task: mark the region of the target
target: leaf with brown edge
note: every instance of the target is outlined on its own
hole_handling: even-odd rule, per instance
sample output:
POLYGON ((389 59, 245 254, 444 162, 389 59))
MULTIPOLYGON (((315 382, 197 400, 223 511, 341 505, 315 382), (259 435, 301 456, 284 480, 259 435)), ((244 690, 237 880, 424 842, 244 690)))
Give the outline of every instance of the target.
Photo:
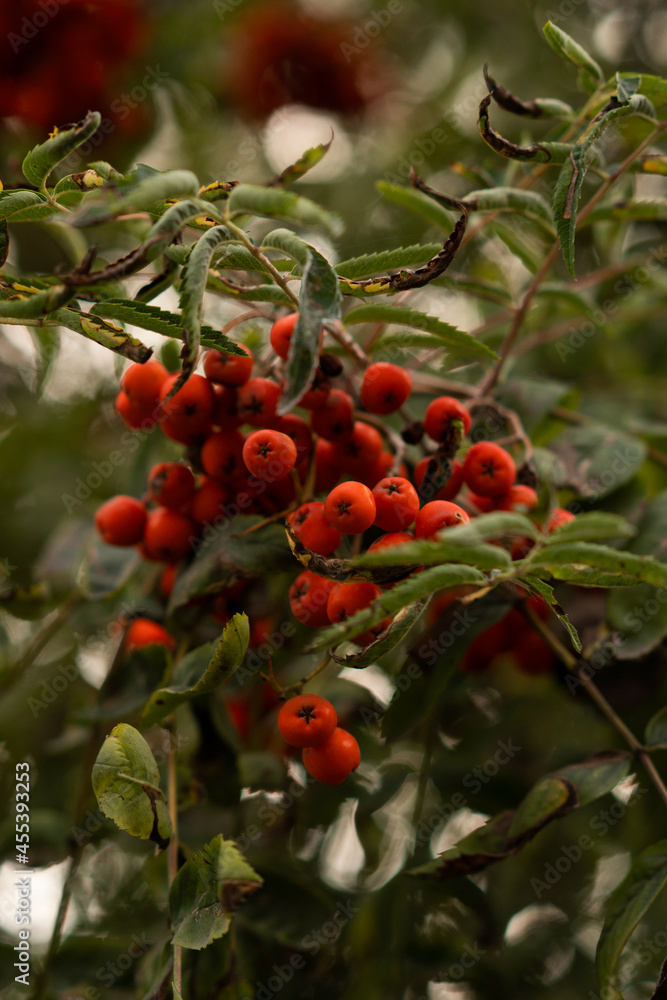
POLYGON ((351 560, 324 557, 308 549, 295 534, 289 521, 285 521, 285 530, 288 542, 293 554, 305 568, 322 576, 340 582, 346 582, 368 580, 379 584, 395 582, 407 576, 415 569, 416 565, 407 566, 377 567, 370 567, 362 568, 353 564, 351 560))

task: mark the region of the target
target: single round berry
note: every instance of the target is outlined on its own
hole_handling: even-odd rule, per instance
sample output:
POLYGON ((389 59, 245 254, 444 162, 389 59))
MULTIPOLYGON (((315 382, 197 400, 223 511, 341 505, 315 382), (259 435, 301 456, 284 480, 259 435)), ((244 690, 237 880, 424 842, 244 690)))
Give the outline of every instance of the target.
POLYGON ((287 360, 292 335, 300 314, 295 312, 280 318, 273 324, 270 334, 270 342, 276 354, 284 360, 287 360))
POLYGON ((419 510, 419 500, 416 490, 408 480, 401 477, 389 477, 381 480, 377 483, 372 492, 375 499, 376 509, 375 524, 384 530, 394 532, 403 530, 413 523, 419 510))
POLYGON ((324 743, 314 746, 304 748, 302 752, 302 761, 307 772, 318 781, 330 785, 339 785, 359 766, 361 759, 359 746, 355 738, 349 732, 337 727, 324 743))
MULTIPOLYGON (((210 382, 199 374, 192 374, 175 395, 161 407, 161 427, 166 436, 180 443, 191 445, 200 441, 211 431, 214 393, 210 382)), ((181 373, 174 373, 165 380, 160 391, 160 399, 165 400, 181 373)))
POLYGON ((214 401, 211 417, 213 426, 221 430, 234 430, 241 422, 237 412, 237 392, 236 388, 213 383, 214 401))
POLYGON ((325 557, 331 555, 340 544, 342 540, 342 535, 340 531, 329 524, 325 516, 325 504, 317 501, 312 501, 300 506, 290 517, 290 524, 295 535, 308 550, 325 557))
POLYGON ((134 404, 122 389, 117 395, 115 401, 115 407, 126 426, 135 429, 141 428, 146 430, 153 426, 156 422, 155 409, 151 409, 147 410, 134 404))
POLYGON ((317 746, 325 742, 333 733, 337 726, 337 714, 332 704, 326 699, 317 695, 300 694, 290 699, 280 708, 277 722, 280 733, 290 745, 301 748, 317 746))
POLYGON ((255 427, 264 428, 274 426, 276 419, 276 410, 280 395, 280 386, 271 379, 257 377, 250 380, 240 387, 237 394, 237 412, 240 420, 255 427))
POLYGON ((295 464, 297 456, 297 449, 292 439, 282 432, 270 429, 253 431, 245 440, 242 452, 243 460, 248 470, 259 479, 266 482, 272 482, 287 476, 295 464))
POLYGON ((132 546, 138 544, 143 539, 147 517, 146 507, 138 500, 132 496, 118 495, 103 503, 95 513, 95 525, 100 535, 107 544, 118 546, 132 546))
POLYGON ((382 451, 382 438, 377 429, 362 421, 355 421, 352 436, 345 441, 335 444, 334 458, 336 465, 345 471, 357 475, 362 475, 375 465, 382 451))
POLYGON ((470 519, 468 515, 460 506, 448 501, 432 501, 424 506, 417 514, 415 528, 415 536, 419 539, 427 539, 434 538, 438 532, 445 528, 468 523, 470 519))
MULTIPOLYGON (((368 606, 382 594, 381 588, 369 581, 360 581, 349 583, 338 583, 331 592, 328 601, 327 610, 331 623, 343 622, 368 606)), ((366 631, 354 637, 353 641, 361 646, 366 646, 375 641, 379 634, 385 630, 391 622, 391 615, 374 625, 366 631)))
POLYGON ((154 466, 150 471, 148 478, 148 486, 151 497, 154 501, 162 506, 175 509, 180 508, 192 498, 195 490, 195 483, 194 476, 190 468, 182 463, 174 462, 163 462, 154 466))
POLYGON ((399 409, 407 400, 410 394, 412 386, 412 380, 409 372, 399 366, 385 362, 379 362, 369 366, 364 375, 360 395, 362 405, 369 412, 380 415, 386 415, 399 409))
POLYGON ((210 476, 224 482, 228 482, 245 469, 243 454, 245 439, 242 434, 235 430, 216 432, 208 436, 201 449, 201 461, 205 472, 210 476))
POLYGON ((363 484, 355 481, 348 481, 336 486, 329 494, 324 505, 324 515, 329 525, 345 534, 361 534, 374 522, 376 514, 376 505, 374 496, 370 489, 363 484))
POLYGON ((189 510, 190 515, 197 524, 201 525, 214 522, 225 515, 225 506, 230 500, 229 490, 214 478, 205 478, 195 492, 189 510))
POLYGON ((493 442, 484 441, 473 445, 468 452, 463 463, 463 475, 465 483, 473 493, 488 497, 495 497, 506 493, 514 483, 516 472, 515 464, 509 453, 493 442))
POLYGON ((158 361, 151 359, 142 364, 132 364, 124 373, 121 379, 121 387, 134 407, 142 409, 148 415, 154 410, 161 398, 160 394, 163 384, 169 376, 166 368, 158 361))
POLYGON ((290 607, 293 615, 302 625, 310 627, 322 627, 329 624, 327 605, 329 595, 336 585, 333 581, 307 570, 298 576, 291 586, 289 592, 290 607))
POLYGON ((253 355, 243 344, 236 344, 245 353, 243 357, 222 352, 214 349, 207 351, 204 357, 204 371, 209 380, 224 386, 237 387, 247 383, 251 375, 253 364, 253 355))
POLYGON ((495 499, 494 509, 502 511, 519 511, 532 509, 538 505, 538 496, 535 490, 526 485, 520 484, 513 484, 508 491, 495 499))
POLYGON ((176 641, 163 626, 147 618, 136 618, 130 625, 124 637, 124 648, 128 652, 151 645, 161 645, 172 650, 176 647, 176 641))
POLYGON ((575 515, 565 509, 560 507, 555 507, 550 513, 545 526, 546 533, 550 534, 557 530, 564 525, 575 520, 575 515))
POLYGON ((454 460, 449 480, 436 492, 431 491, 433 495, 426 496, 422 488, 428 466, 431 460, 431 456, 426 456, 415 465, 413 478, 421 499, 425 501, 438 500, 453 500, 458 494, 463 484, 463 466, 458 461, 454 460))
POLYGON ((170 563, 165 566, 160 576, 159 587, 160 592, 163 596, 168 598, 172 594, 178 570, 178 563, 170 563))
POLYGON ((433 440, 440 442, 445 439, 449 431, 452 419, 462 421, 464 435, 468 433, 471 425, 471 418, 469 412, 457 399, 447 396, 442 396, 435 399, 428 405, 424 419, 424 427, 426 432, 433 440))
POLYGON ((311 428, 318 435, 332 442, 343 442, 352 437, 354 431, 353 402, 349 394, 337 389, 331 389, 324 403, 311 411, 311 428))
POLYGON ((191 518, 180 511, 173 510, 166 508, 159 508, 150 512, 147 518, 144 536, 144 551, 147 557, 156 561, 175 562, 183 558, 190 552, 195 532, 195 526, 191 518))

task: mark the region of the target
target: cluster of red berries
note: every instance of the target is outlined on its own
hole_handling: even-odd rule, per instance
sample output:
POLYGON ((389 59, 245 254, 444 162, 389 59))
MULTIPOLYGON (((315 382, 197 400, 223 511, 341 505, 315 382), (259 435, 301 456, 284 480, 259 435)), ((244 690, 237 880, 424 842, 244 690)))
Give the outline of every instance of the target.
POLYGON ((317 695, 300 694, 284 703, 278 715, 278 728, 283 737, 291 746, 302 749, 302 759, 306 771, 318 781, 331 785, 341 784, 360 763, 360 749, 354 736, 338 726, 337 714, 333 705, 326 699, 317 695))

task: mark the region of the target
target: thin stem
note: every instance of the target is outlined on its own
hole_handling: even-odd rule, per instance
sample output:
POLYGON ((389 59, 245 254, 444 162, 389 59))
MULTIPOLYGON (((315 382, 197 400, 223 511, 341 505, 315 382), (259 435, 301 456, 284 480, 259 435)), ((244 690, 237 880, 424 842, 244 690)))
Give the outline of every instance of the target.
POLYGON ((304 686, 326 668, 330 661, 330 655, 328 652, 323 659, 314 670, 300 679, 299 681, 287 686, 282 689, 283 696, 289 692, 294 691, 299 694, 304 686))
POLYGON ((39 631, 33 636, 25 650, 16 663, 13 673, 15 677, 20 676, 34 661, 51 640, 65 624, 81 600, 81 595, 76 591, 72 596, 61 605, 49 618, 39 631))
POLYGON ((269 258, 258 249, 252 241, 242 229, 229 220, 225 220, 225 226, 235 233, 244 245, 249 251, 269 272, 274 280, 297 307, 299 306, 299 301, 297 296, 290 288, 283 276, 273 264, 269 258))
POLYGON ((578 679, 593 702, 626 742, 644 768, 662 800, 667 806, 667 788, 644 747, 626 725, 582 667, 592 670, 584 659, 575 657, 550 630, 528 605, 523 605, 520 610, 534 628, 541 636, 567 669, 578 679))

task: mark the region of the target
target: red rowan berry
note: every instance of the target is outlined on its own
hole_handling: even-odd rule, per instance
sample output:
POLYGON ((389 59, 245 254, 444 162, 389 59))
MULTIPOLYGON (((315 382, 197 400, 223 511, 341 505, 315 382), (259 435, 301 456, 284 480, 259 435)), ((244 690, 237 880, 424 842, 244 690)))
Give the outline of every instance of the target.
POLYGON ((143 539, 147 516, 146 508, 140 501, 130 496, 118 495, 103 503, 97 510, 95 516, 95 525, 100 535, 107 544, 118 546, 132 546, 137 544, 143 539))
POLYGON ((346 534, 361 534, 373 523, 376 513, 375 499, 370 489, 362 483, 349 481, 336 486, 329 494, 324 505, 324 515, 330 526, 346 534))
MULTIPOLYGON (((367 607, 382 594, 381 588, 369 581, 360 581, 349 583, 339 583, 334 587, 329 596, 327 607, 329 618, 332 623, 345 621, 361 610, 367 607)), ((388 626, 393 619, 389 616, 354 638, 354 642, 362 646, 366 646, 375 640, 388 626)))
POLYGON ((289 592, 290 607, 293 615, 301 624, 310 627, 322 627, 329 624, 327 605, 329 595, 335 586, 335 582, 309 571, 304 571, 296 579, 291 586, 289 592))
POLYGON ((470 519, 467 513, 460 506, 448 501, 433 501, 423 506, 416 516, 415 534, 416 538, 427 539, 434 538, 438 532, 448 527, 468 523, 470 519))
POLYGON ((264 481, 271 482, 286 476, 294 466, 297 456, 296 446, 290 437, 283 433, 270 429, 262 429, 250 433, 244 442, 242 454, 244 462, 249 471, 258 478, 264 481))
POLYGON ((463 463, 463 474, 466 484, 472 492, 487 497, 495 497, 506 493, 514 483, 516 472, 515 464, 511 456, 502 448, 492 442, 484 441, 473 445, 468 452, 463 463))
POLYGON ((299 317, 298 311, 284 316, 278 319, 273 325, 270 332, 270 342, 276 354, 285 361, 288 357, 289 347, 293 333, 299 317))
POLYGON ((214 478, 204 478, 193 496, 189 512, 194 521, 199 525, 213 522, 224 514, 224 507, 230 500, 229 490, 214 478))
POLYGON ((203 468, 209 476, 226 482, 244 470, 243 453, 245 438, 239 431, 227 431, 215 432, 208 436, 201 449, 201 460, 203 468))
POLYGON ((166 368, 158 361, 151 359, 142 364, 136 363, 127 368, 121 379, 121 387, 128 397, 134 407, 140 409, 149 416, 156 407, 161 397, 160 393, 163 385, 169 374, 166 368))
POLYGON ((193 474, 190 468, 182 463, 174 462, 163 462, 154 466, 150 471, 148 478, 148 486, 151 497, 154 501, 162 506, 175 509, 180 508, 192 498, 195 490, 195 482, 193 474))
POLYGON ((468 433, 471 425, 471 418, 469 412, 457 399, 447 396, 442 396, 435 399, 428 405, 424 419, 424 427, 427 434, 434 440, 438 442, 443 440, 449 429, 452 420, 456 419, 462 421, 464 435, 468 433))
POLYGON ((237 399, 237 412, 241 421, 259 428, 273 427, 276 420, 276 410, 280 396, 280 386, 270 379, 257 377, 248 381, 238 390, 237 399))
POLYGON ((310 550, 325 557, 331 555, 340 544, 342 540, 341 532, 329 524, 325 517, 324 502, 312 501, 300 506, 290 517, 290 524, 296 537, 310 550))
POLYGON ((115 401, 115 407, 126 426, 134 429, 143 428, 147 429, 155 424, 155 409, 148 411, 134 404, 122 389, 117 395, 115 401))
POLYGON ((217 384, 213 384, 214 398, 212 413, 212 423, 214 427, 223 430, 230 430, 235 428, 239 425, 240 421, 237 411, 237 392, 235 388, 217 384))
POLYGON ((325 742, 333 733, 337 726, 337 714, 332 704, 326 699, 317 695, 302 694, 289 699, 280 709, 277 722, 280 733, 289 745, 301 748, 318 746, 325 742))
POLYGON ((361 759, 360 750, 356 739, 348 732, 340 728, 336 728, 330 737, 323 743, 317 746, 307 747, 302 750, 302 761, 307 772, 318 781, 330 785, 339 785, 359 766, 361 759))
MULTIPOLYGON (((184 444, 193 444, 204 438, 211 431, 214 395, 211 383, 201 375, 192 374, 180 390, 161 408, 162 414, 161 428, 167 437, 184 444)), ((164 400, 181 374, 175 372, 165 380, 160 391, 160 399, 164 400)))
POLYGON ((352 437, 354 430, 353 402, 349 394, 337 389, 331 389, 324 403, 311 411, 311 429, 320 436, 332 442, 340 442, 345 441, 352 437))
POLYGON ((144 552, 148 558, 157 561, 175 562, 183 558, 190 552, 195 530, 194 522, 182 512, 165 508, 158 508, 148 514, 144 536, 144 552))
POLYGON ((399 409, 406 401, 410 394, 412 386, 412 380, 409 372, 399 366, 384 362, 379 362, 369 366, 364 375, 360 395, 362 406, 373 414, 386 415, 399 409))
POLYGON ((128 653, 140 648, 155 644, 164 646, 172 651, 176 647, 176 639, 169 634, 165 628, 152 620, 145 618, 136 618, 128 628, 123 641, 124 648, 128 653))
POLYGON ((336 464, 345 471, 355 474, 363 474, 375 466, 382 450, 382 438, 378 431, 370 425, 361 421, 355 421, 353 429, 353 433, 347 440, 336 443, 334 454, 336 464))
POLYGON ((389 477, 381 480, 377 483, 372 492, 375 499, 376 509, 375 524, 386 531, 402 531, 413 523, 419 510, 419 499, 416 491, 409 481, 401 477, 389 477))
POLYGON ((545 527, 546 534, 550 534, 556 531, 562 526, 575 520, 575 515, 563 508, 559 507, 554 507, 549 515, 545 527))
POLYGON ((241 344, 236 345, 243 350, 247 356, 243 357, 226 353, 213 349, 206 351, 204 358, 204 370, 207 377, 210 381, 226 386, 237 387, 247 383, 251 375, 253 364, 253 356, 249 349, 241 344))
POLYGON ((335 450, 335 444, 323 438, 317 438, 315 445, 315 484, 314 488, 316 493, 329 492, 338 482, 340 478, 340 470, 336 463, 335 450))

